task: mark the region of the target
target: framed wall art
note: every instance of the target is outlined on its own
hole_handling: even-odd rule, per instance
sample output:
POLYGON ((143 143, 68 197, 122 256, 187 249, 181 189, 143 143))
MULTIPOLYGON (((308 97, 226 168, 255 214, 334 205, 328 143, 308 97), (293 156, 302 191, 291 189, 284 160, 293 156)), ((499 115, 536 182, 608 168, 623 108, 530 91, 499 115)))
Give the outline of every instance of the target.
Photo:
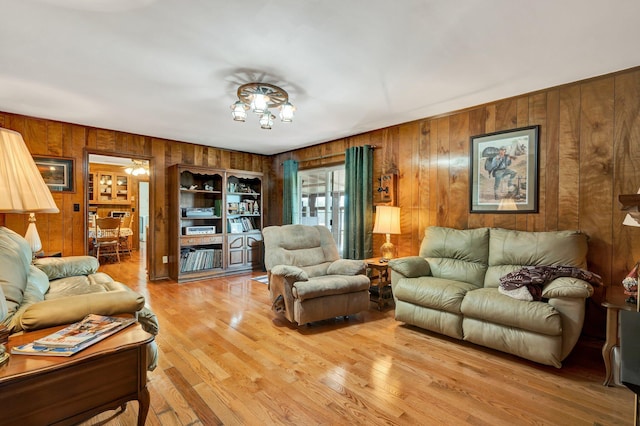
POLYGON ((34 161, 45 182, 51 191, 56 192, 75 192, 73 179, 74 159, 72 158, 53 157, 33 156, 34 161))
POLYGON ((470 137, 470 213, 534 213, 538 211, 538 171, 539 125, 526 127, 470 137))

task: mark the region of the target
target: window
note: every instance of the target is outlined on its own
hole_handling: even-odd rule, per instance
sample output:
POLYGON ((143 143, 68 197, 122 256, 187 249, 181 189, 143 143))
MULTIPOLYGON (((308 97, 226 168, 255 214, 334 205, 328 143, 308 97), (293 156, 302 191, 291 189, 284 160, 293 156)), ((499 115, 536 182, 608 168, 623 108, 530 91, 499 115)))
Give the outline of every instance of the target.
POLYGON ((325 168, 302 170, 298 172, 298 185, 299 191, 298 198, 301 202, 299 211, 300 216, 297 223, 308 225, 323 225, 330 229, 340 253, 342 253, 344 226, 344 204, 345 174, 344 165, 325 168))

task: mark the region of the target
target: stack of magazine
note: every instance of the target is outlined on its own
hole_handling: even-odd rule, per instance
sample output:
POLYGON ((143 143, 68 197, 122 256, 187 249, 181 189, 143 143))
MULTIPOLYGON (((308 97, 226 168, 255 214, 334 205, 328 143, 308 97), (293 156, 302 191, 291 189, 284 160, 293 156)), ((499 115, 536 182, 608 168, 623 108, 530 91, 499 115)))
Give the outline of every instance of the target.
POLYGON ((126 318, 106 316, 94 314, 89 314, 82 320, 76 323, 70 325, 54 333, 38 339, 33 342, 11 348, 11 354, 35 355, 56 356, 70 356, 94 344, 136 322, 135 318, 126 318))

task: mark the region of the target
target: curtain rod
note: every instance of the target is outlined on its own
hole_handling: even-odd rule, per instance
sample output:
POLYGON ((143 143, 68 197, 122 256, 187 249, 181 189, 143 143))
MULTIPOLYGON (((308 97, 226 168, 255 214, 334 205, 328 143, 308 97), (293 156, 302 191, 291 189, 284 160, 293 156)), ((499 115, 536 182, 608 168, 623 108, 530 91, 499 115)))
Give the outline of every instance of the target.
MULTIPOLYGON (((320 156, 302 159, 297 161, 302 162, 307 162, 325 159, 328 158, 344 155, 347 153, 343 152, 340 152, 342 153, 338 153, 328 154, 320 156)), ((371 145, 369 149, 375 150, 377 147, 375 145, 371 145)), ((281 166, 284 163, 280 163, 281 166)))

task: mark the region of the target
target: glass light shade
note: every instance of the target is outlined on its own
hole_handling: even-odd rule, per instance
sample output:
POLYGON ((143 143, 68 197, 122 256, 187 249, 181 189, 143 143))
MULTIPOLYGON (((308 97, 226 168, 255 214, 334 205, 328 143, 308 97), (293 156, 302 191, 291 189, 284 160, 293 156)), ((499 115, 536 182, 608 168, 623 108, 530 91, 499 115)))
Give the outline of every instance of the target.
POLYGON ((238 101, 231 105, 232 112, 232 116, 235 122, 236 121, 240 121, 244 122, 246 120, 247 114, 246 112, 248 108, 242 101, 238 101))
POLYGON ((254 113, 259 114, 263 114, 267 110, 269 99, 269 97, 260 93, 257 93, 253 95, 251 104, 251 108, 254 113))
POLYGON ((282 122, 292 122, 294 116, 295 108, 291 103, 287 102, 281 106, 280 111, 280 118, 282 122))
POLYGON ((262 129, 271 129, 273 124, 273 118, 274 116, 268 111, 270 110, 266 110, 260 117, 260 124, 262 129))

